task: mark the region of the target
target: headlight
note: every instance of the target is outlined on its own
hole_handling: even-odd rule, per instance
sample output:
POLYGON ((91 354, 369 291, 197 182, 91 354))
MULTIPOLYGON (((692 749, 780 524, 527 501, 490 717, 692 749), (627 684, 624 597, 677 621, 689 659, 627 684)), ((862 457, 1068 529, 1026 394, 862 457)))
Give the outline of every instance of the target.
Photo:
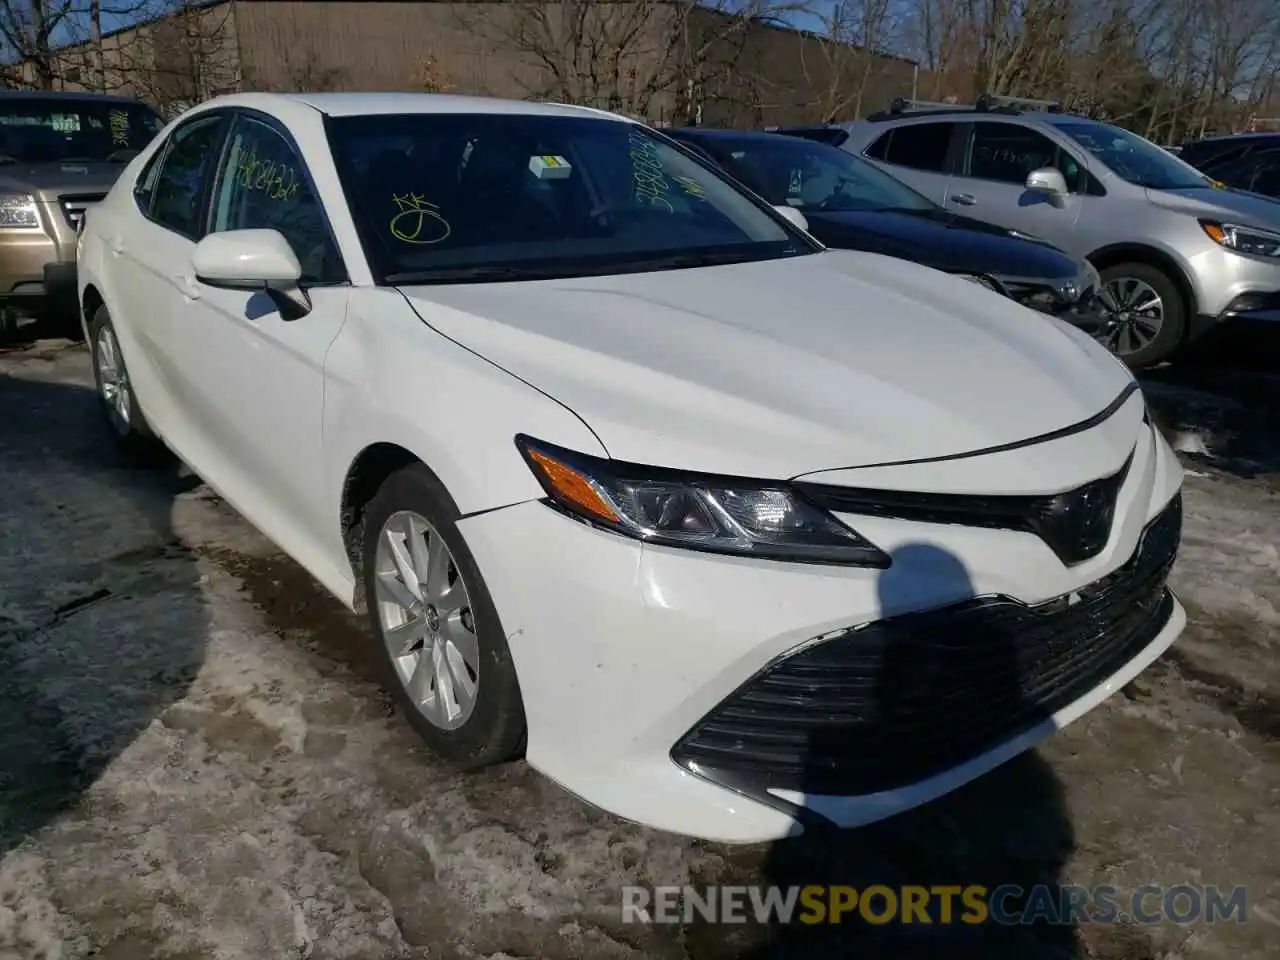
POLYGON ((33 198, 29 195, 9 193, 0 193, 0 228, 25 228, 40 226, 35 204, 33 198))
POLYGON ((1221 245, 1242 253, 1268 257, 1280 257, 1280 233, 1259 228, 1209 221, 1201 221, 1202 228, 1209 237, 1221 245))
POLYGON ((555 507, 598 526, 644 542, 701 551, 800 562, 886 568, 892 564, 888 555, 822 510, 805 501, 785 483, 757 481, 698 474, 635 465, 583 455, 519 435, 515 443, 555 507))

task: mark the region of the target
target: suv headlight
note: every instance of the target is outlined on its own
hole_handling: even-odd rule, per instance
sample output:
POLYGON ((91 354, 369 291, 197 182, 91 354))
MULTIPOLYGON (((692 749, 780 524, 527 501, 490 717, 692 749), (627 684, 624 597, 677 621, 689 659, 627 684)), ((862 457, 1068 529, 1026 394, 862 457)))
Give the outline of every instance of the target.
POLYGON ((1202 220, 1201 225, 1205 233, 1218 244, 1236 251, 1257 256, 1272 257, 1280 257, 1280 233, 1260 228, 1202 220))
POLYGON ((0 193, 0 228, 26 228, 39 226, 39 220, 33 196, 13 193, 0 193))
POLYGON ((892 564, 889 556, 828 513, 808 503, 785 483, 738 479, 641 466, 584 455, 519 435, 515 443, 554 506, 589 523, 644 542, 701 551, 797 562, 833 564, 886 569, 892 564))

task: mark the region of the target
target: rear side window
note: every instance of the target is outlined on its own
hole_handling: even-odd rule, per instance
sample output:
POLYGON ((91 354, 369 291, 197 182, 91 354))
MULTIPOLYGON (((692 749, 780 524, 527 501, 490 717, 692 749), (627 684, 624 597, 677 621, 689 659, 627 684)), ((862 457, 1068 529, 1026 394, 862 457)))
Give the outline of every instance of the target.
POLYGON ((202 233, 205 188, 212 170, 218 161, 218 151, 226 125, 226 117, 221 114, 197 119, 175 130, 172 134, 151 193, 150 217, 157 223, 191 239, 198 239, 202 233))
POLYGON ((941 172, 946 170, 948 150, 955 127, 955 123, 922 123, 898 127, 890 131, 872 146, 866 155, 886 162, 922 171, 941 172))

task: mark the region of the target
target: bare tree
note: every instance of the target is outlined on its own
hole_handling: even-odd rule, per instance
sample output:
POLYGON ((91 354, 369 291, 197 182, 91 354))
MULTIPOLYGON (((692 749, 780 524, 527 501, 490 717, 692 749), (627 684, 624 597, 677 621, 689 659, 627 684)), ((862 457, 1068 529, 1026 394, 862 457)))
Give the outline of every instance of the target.
POLYGON ((0 0, 0 83, 9 88, 55 89, 62 81, 64 72, 73 59, 78 69, 84 57, 68 59, 61 50, 68 44, 83 41, 93 30, 99 32, 103 13, 124 17, 134 16, 144 9, 148 0, 46 0, 0 0))
POLYGON ((801 4, 761 0, 515 0, 501 4, 454 4, 456 18, 469 33, 517 53, 525 63, 515 79, 529 97, 596 106, 641 116, 650 116, 663 100, 694 119, 703 82, 737 58, 753 26, 779 21, 786 10, 798 10, 801 4))
POLYGON ((813 98, 814 119, 824 122, 855 118, 862 114, 864 97, 875 72, 885 61, 883 54, 897 43, 902 24, 899 18, 901 6, 892 0, 837 0, 816 12, 822 23, 822 30, 801 42, 801 66, 813 98))
POLYGON ((138 26, 130 42, 115 49, 112 66, 119 79, 119 85, 171 115, 217 94, 239 89, 242 80, 235 48, 231 4, 210 6, 197 0, 162 0, 152 18, 138 26))

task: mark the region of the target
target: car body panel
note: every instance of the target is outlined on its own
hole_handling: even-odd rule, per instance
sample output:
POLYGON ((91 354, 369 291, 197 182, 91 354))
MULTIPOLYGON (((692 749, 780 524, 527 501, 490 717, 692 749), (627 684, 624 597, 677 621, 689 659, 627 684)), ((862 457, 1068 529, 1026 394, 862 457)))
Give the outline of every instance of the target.
POLYGON ((405 288, 426 322, 555 397, 582 415, 614 458, 722 474, 783 478, 814 470, 957 454, 1034 437, 1100 413, 1132 380, 1100 347, 1065 333, 1064 326, 968 282, 894 258, 832 250, 821 254, 769 262, 665 272, 659 284, 646 274, 513 284, 405 288), (805 290, 804 310, 796 310, 793 290, 805 290), (1016 397, 1036 395, 1036 404, 1020 404, 1016 397))

